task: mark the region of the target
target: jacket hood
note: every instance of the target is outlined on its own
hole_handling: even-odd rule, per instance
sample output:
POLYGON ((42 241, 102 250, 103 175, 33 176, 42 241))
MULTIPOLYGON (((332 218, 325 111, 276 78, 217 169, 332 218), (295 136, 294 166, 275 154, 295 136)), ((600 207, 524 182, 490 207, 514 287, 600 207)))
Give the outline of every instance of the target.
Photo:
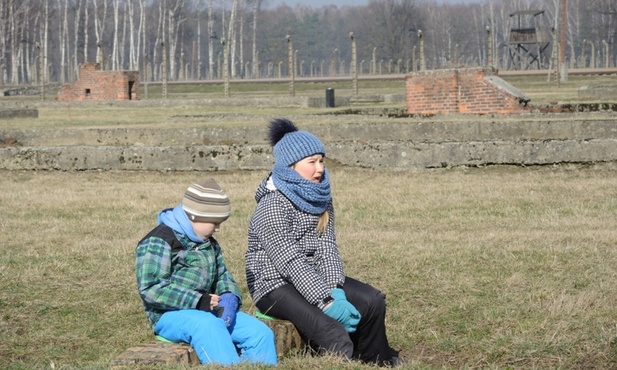
POLYGON ((256 190, 255 199, 258 204, 262 198, 267 194, 277 190, 272 180, 272 173, 269 173, 262 181, 256 190))

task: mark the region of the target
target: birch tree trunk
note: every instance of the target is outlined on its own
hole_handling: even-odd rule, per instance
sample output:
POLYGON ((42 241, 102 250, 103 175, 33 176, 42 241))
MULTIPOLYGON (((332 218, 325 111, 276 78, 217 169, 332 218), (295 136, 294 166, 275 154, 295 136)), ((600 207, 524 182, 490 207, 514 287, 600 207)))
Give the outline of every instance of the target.
POLYGON ((253 26, 252 49, 252 74, 253 78, 259 78, 259 72, 257 42, 258 19, 258 15, 260 7, 261 0, 253 0, 253 26))
POLYGON ((208 29, 208 35, 209 39, 208 44, 208 73, 209 79, 214 79, 214 40, 216 39, 216 35, 214 33, 213 7, 213 0, 208 0, 208 21, 207 25, 208 29))
POLYGON ((198 13, 197 36, 197 56, 192 59, 197 61, 197 65, 193 67, 198 73, 192 77, 201 80, 202 76, 202 72, 201 69, 202 65, 201 52, 201 14, 203 7, 203 0, 199 0, 198 5, 198 13))
POLYGON ((15 11, 15 5, 14 0, 9 0, 8 6, 9 16, 10 33, 10 37, 11 71, 8 83, 18 84, 18 49, 19 45, 18 41, 16 23, 17 23, 15 11))
POLYGON ((138 42, 141 43, 141 56, 142 64, 141 79, 146 81, 150 80, 149 79, 147 68, 147 64, 148 58, 146 52, 146 7, 145 0, 140 0, 140 9, 141 13, 140 17, 141 21, 140 24, 140 28, 141 40, 138 42))
MULTIPOLYGON (((97 0, 91 0, 93 4, 94 10, 94 23, 96 43, 97 48, 96 51, 96 62, 100 64, 102 68, 102 58, 100 30, 98 12, 98 7, 97 0)), ((46 15, 46 19, 47 21, 47 17, 46 15)))
MULTIPOLYGON (((82 6, 83 0, 76 0, 76 10, 74 26, 74 40, 73 59, 72 68, 71 79, 76 79, 79 66, 78 52, 79 48, 79 41, 81 13, 82 6)), ((86 31, 84 28, 84 33, 86 31)))
POLYGON ((26 0, 16 7, 14 17, 16 22, 15 27, 16 28, 14 41, 17 54, 14 59, 17 63, 13 67, 14 83, 20 84, 26 82, 29 74, 26 70, 27 62, 25 59, 27 51, 30 46, 30 41, 26 33, 26 25, 28 17, 28 1, 26 0))
POLYGON ((105 60, 105 52, 102 39, 104 35, 106 22, 107 6, 107 0, 103 0, 103 14, 99 19, 98 10, 98 0, 92 0, 94 5, 95 27, 95 32, 97 48, 97 63, 100 63, 102 69, 106 69, 105 60))
MULTIPOLYGON (((27 13, 22 22, 22 28, 20 32, 23 39, 29 41, 26 43, 24 43, 24 52, 20 64, 22 67, 22 71, 21 73, 24 83, 34 83, 35 71, 32 64, 33 52, 31 46, 35 46, 33 44, 34 37, 32 35, 34 32, 30 25, 30 17, 27 13)), ((34 21, 36 23, 36 17, 34 21)))
POLYGON ((85 0, 84 3, 84 39, 83 50, 84 62, 88 62, 89 60, 88 46, 89 36, 89 13, 88 4, 87 0, 85 0))
MULTIPOLYGON (((63 13, 62 20, 59 24, 59 34, 60 56, 60 66, 59 75, 61 84, 65 84, 67 82, 67 78, 66 74, 67 70, 68 42, 68 0, 64 0, 64 8, 63 13)), ((59 9, 62 9, 62 5, 61 0, 58 0, 59 9)))
POLYGON ((247 72, 245 71, 244 60, 244 11, 242 6, 239 11, 240 15, 240 18, 239 22, 240 26, 239 33, 239 49, 240 47, 239 56, 239 60, 240 58, 239 64, 240 68, 239 69, 241 78, 242 77, 244 77, 247 72))
POLYGON ((4 20, 8 18, 5 15, 6 10, 4 1, 0 1, 0 50, 1 54, 0 57, 0 85, 4 85, 5 81, 4 77, 6 65, 4 58, 6 54, 7 31, 6 27, 8 26, 8 22, 4 20))
POLYGON ((119 63, 117 67, 118 70, 124 70, 126 67, 126 35, 127 23, 126 16, 128 12, 127 7, 130 0, 124 3, 124 8, 122 24, 122 37, 119 46, 118 50, 119 56, 119 63))
MULTIPOLYGON (((127 12, 129 19, 129 70, 135 70, 138 63, 137 61, 139 49, 136 47, 135 38, 136 31, 134 21, 134 8, 133 1, 131 0, 127 2, 128 11, 127 12)), ((136 34, 139 35, 139 33, 136 34)))
POLYGON ((112 61, 111 69, 116 71, 118 64, 118 53, 119 43, 118 39, 119 33, 119 0, 114 0, 113 4, 114 18, 114 34, 112 48, 111 63, 112 61))
POLYGON ((42 37, 42 50, 41 56, 43 60, 40 64, 43 66, 43 70, 41 72, 42 83, 43 87, 48 80, 49 80, 47 64, 48 60, 48 46, 49 14, 49 2, 47 1, 45 2, 44 31, 42 37))
POLYGON ((230 58, 231 74, 231 78, 236 78, 236 70, 235 65, 236 57, 236 48, 237 44, 236 39, 236 25, 237 21, 236 20, 239 0, 233 0, 229 23, 229 26, 227 42, 230 47, 230 52, 231 60, 230 58))
POLYGON ((157 30, 157 34, 155 42, 153 49, 153 60, 152 58, 153 75, 155 79, 159 79, 162 74, 160 70, 155 67, 158 62, 157 57, 157 52, 161 44, 163 44, 163 47, 167 47, 166 42, 164 30, 165 29, 166 7, 166 1, 160 1, 159 4, 159 17, 157 30))
POLYGON ((169 50, 168 58, 169 68, 169 76, 172 80, 176 80, 176 65, 175 60, 176 40, 176 36, 175 32, 176 28, 174 27, 173 20, 175 16, 175 9, 169 9, 169 14, 167 22, 168 28, 168 32, 169 38, 167 43, 165 43, 169 45, 168 51, 169 50))
MULTIPOLYGON (((221 44, 223 40, 229 52, 229 35, 227 34, 226 13, 226 0, 221 0, 221 6, 222 4, 221 13, 221 44)), ((220 59, 217 55, 218 62, 217 60, 218 69, 219 67, 218 74, 218 78, 223 79, 223 75, 225 70, 224 66, 229 64, 222 64, 220 59)), ((225 54, 225 45, 219 54, 225 54)))
POLYGON ((180 33, 180 29, 187 18, 180 18, 182 9, 184 9, 184 0, 177 0, 174 5, 174 7, 169 10, 168 28, 170 37, 169 38, 169 52, 170 74, 172 79, 178 79, 178 64, 176 58, 178 47, 178 36, 180 33))
POLYGON ((569 17, 568 26, 568 31, 570 51, 570 57, 569 66, 571 69, 576 68, 578 59, 576 45, 577 41, 580 36, 581 25, 580 16, 580 0, 569 1, 571 5, 568 13, 569 17))

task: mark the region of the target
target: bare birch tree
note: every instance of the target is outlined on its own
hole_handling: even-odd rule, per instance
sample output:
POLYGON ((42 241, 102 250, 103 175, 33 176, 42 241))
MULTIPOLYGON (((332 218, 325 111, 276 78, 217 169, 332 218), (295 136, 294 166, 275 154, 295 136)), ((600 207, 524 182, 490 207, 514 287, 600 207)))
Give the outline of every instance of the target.
POLYGON ((4 21, 8 19, 6 16, 6 10, 4 1, 0 1, 0 53, 1 51, 0 59, 0 84, 4 85, 5 81, 4 74, 5 76, 6 63, 5 59, 6 53, 7 30, 8 22, 4 21))
POLYGON ((45 22, 43 34, 41 35, 42 43, 42 51, 43 51, 42 55, 43 61, 40 63, 43 65, 42 78, 43 79, 42 83, 43 85, 49 81, 49 78, 47 65, 49 60, 48 55, 48 49, 49 51, 48 45, 49 39, 48 35, 49 25, 49 2, 45 0, 45 14, 44 18, 45 22))
MULTIPOLYGON (((105 69, 116 68, 140 69, 144 79, 153 77, 148 62, 155 66, 157 78, 160 74, 161 40, 168 51, 168 77, 174 79, 187 72, 187 62, 191 62, 193 78, 200 78, 205 70, 213 79, 221 65, 220 36, 226 39, 228 67, 231 77, 246 76, 258 77, 262 49, 264 60, 270 61, 270 74, 276 60, 284 60, 286 53, 280 41, 281 35, 295 31, 299 57, 312 59, 310 67, 330 58, 332 50, 337 50, 338 67, 348 60, 350 52, 344 31, 353 31, 361 42, 357 52, 365 57, 377 49, 384 72, 401 70, 403 61, 416 57, 417 35, 412 30, 422 29, 427 47, 425 56, 430 69, 450 64, 476 65, 487 59, 486 47, 491 47, 494 66, 501 68, 518 63, 508 46, 508 35, 514 19, 510 15, 519 10, 544 10, 548 21, 555 26, 559 17, 558 0, 517 0, 505 1, 487 0, 453 3, 413 0, 375 0, 355 8, 325 7, 317 10, 305 5, 293 8, 286 6, 265 10, 260 9, 263 0, 115 0, 0 0, 0 83, 30 83, 41 68, 39 82, 58 81, 64 83, 75 78, 79 64, 92 58, 96 39, 96 60, 105 69), (252 33, 252 58, 243 49, 249 45, 244 30, 252 33), (491 31, 492 46, 487 45, 487 25, 491 31), (203 30, 204 20, 199 17, 207 12, 208 21, 203 30), (202 70, 201 62, 207 53, 208 63, 202 70), (267 32, 260 32, 260 24, 268 24, 267 32), (208 42, 208 51, 202 42, 208 42)), ((594 60, 597 66, 614 66, 617 61, 617 2, 613 0, 569 0, 567 11, 567 55, 571 68, 583 66, 583 56, 594 60)))
MULTIPOLYGON (((73 60, 71 70, 70 78, 75 80, 79 66, 78 52, 79 50, 79 42, 81 14, 82 5, 83 1, 81 0, 75 0, 76 4, 74 28, 73 33, 74 37, 73 60)), ((84 33, 86 33, 85 30, 84 28, 84 33)))
POLYGON ((155 78, 158 79, 162 77, 162 72, 158 69, 154 67, 158 62, 157 56, 159 48, 161 44, 165 47, 167 47, 166 36, 164 31, 165 27, 165 15, 167 11, 166 8, 166 1, 164 0, 159 3, 159 14, 157 30, 157 34, 154 45, 153 50, 153 55, 152 66, 155 71, 159 71, 152 74, 156 76, 155 78))
POLYGON ((227 34, 228 36, 226 41, 229 45, 229 49, 231 70, 231 78, 236 78, 236 69, 235 67, 236 55, 237 39, 236 34, 237 20, 236 20, 238 9, 239 0, 233 0, 232 5, 228 27, 229 27, 227 34))
POLYGON ((88 6, 88 1, 84 0, 84 39, 83 50, 84 62, 88 62, 89 60, 88 45, 89 47, 88 41, 89 43, 89 14, 90 12, 88 6))
POLYGON ((102 14, 99 19, 99 13, 98 0, 92 0, 94 6, 95 28, 95 32, 97 48, 97 63, 100 63, 102 68, 105 69, 105 53, 103 49, 103 38, 105 30, 107 9, 107 0, 103 0, 103 9, 102 14))
POLYGON ((258 78, 259 76, 258 54, 257 43, 258 19, 259 19, 258 15, 260 8, 261 0, 253 0, 253 24, 252 47, 252 70, 253 78, 258 78))
POLYGON ((197 7, 198 10, 197 15, 197 56, 193 58, 198 63, 194 68, 198 73, 192 77, 199 79, 202 77, 201 72, 202 61, 201 60, 201 12, 203 8, 203 0, 199 0, 197 7))
MULTIPOLYGON (((29 12, 25 11, 24 12, 23 20, 19 23, 21 24, 21 28, 20 32, 22 41, 23 49, 23 53, 21 54, 20 63, 21 69, 20 73, 22 77, 22 83, 29 83, 33 81, 34 71, 32 67, 32 60, 31 56, 32 46, 34 46, 33 38, 31 34, 32 30, 30 26, 30 16, 29 12)), ((26 0, 21 4, 29 3, 30 0, 26 0)), ((26 11, 29 5, 26 7, 26 11)))
POLYGON ((140 32, 141 38, 139 41, 141 44, 141 53, 142 65, 141 76, 142 80, 148 80, 149 78, 148 74, 147 61, 148 61, 146 51, 146 35, 147 37, 146 28, 146 4, 145 0, 140 0, 140 32))
POLYGON ((128 9, 127 11, 128 3, 132 0, 127 0, 129 1, 124 2, 124 8, 122 20, 121 25, 122 23, 121 39, 118 52, 119 54, 119 63, 116 69, 123 70, 126 68, 126 61, 127 31, 127 17, 128 9))
POLYGON ((214 0, 208 0, 208 25, 207 23, 208 31, 208 36, 209 40, 208 45, 208 66, 209 70, 208 71, 210 79, 214 79, 214 40, 217 38, 214 32, 214 23, 213 14, 214 0))
POLYGON ((136 44, 135 40, 135 36, 140 34, 135 30, 134 17, 134 7, 133 0, 129 0, 127 3, 128 10, 127 12, 129 20, 129 70, 135 70, 138 64, 137 57, 138 59, 139 50, 136 44))
POLYGON ((64 7, 62 8, 62 0, 58 0, 58 6, 59 10, 62 9, 62 18, 61 22, 59 22, 59 31, 60 61, 60 66, 59 75, 61 84, 65 84, 67 82, 67 78, 66 73, 67 73, 68 51, 68 0, 64 0, 64 7))
POLYGON ((168 23, 169 45, 169 59, 170 75, 172 79, 177 79, 178 72, 177 70, 176 53, 178 49, 178 43, 179 41, 178 36, 180 28, 186 20, 183 16, 181 10, 183 10, 185 5, 183 0, 176 0, 174 5, 168 11, 169 16, 168 23))
POLYGON ((241 76, 244 76, 246 72, 247 73, 244 69, 244 8, 242 5, 239 10, 239 39, 238 41, 240 50, 239 51, 239 67, 240 65, 239 71, 241 76))
POLYGON ((111 69, 116 71, 118 63, 119 33, 119 0, 114 0, 113 3, 114 25, 113 38, 111 58, 111 69))
POLYGON ((18 54, 17 33, 17 29, 16 25, 17 21, 16 16, 15 4, 14 0, 9 0, 8 8, 9 14, 10 35, 10 39, 11 73, 9 78, 9 82, 16 84, 18 83, 18 54))

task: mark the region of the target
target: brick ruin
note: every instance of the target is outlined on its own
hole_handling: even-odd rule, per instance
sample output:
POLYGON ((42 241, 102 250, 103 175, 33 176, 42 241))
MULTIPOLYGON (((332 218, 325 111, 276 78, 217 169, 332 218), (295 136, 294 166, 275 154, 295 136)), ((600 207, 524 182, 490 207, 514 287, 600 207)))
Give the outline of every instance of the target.
POLYGON ((64 85, 58 93, 57 101, 102 101, 125 100, 135 100, 139 99, 139 90, 140 80, 138 71, 101 71, 99 63, 88 62, 81 65, 79 73, 79 79, 70 85, 64 85))
POLYGON ((529 112, 530 108, 526 104, 531 100, 519 90, 497 76, 495 70, 486 68, 471 68, 469 69, 452 69, 423 71, 409 74, 406 78, 406 105, 408 114, 435 114, 458 113, 489 114, 503 114, 529 112))

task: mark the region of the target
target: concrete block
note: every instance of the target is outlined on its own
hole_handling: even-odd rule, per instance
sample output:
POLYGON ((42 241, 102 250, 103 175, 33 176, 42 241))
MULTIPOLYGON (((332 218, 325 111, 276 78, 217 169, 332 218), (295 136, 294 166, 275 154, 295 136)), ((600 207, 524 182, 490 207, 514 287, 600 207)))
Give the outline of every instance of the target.
POLYGON ((595 99, 606 100, 613 100, 617 99, 617 85, 607 85, 603 86, 583 86, 579 88, 578 93, 579 98, 595 99))
POLYGON ((0 109, 0 119, 15 118, 38 118, 39 114, 38 109, 32 109, 25 108, 21 109, 0 109))

